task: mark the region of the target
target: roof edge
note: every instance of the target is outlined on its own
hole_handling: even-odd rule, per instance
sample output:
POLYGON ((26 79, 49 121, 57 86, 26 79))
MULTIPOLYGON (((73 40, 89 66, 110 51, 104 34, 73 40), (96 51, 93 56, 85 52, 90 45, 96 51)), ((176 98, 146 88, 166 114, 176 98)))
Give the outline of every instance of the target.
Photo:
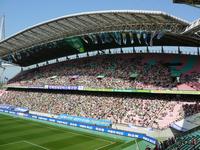
POLYGON ((7 36, 4 40, 0 41, 0 43, 1 43, 10 39, 18 35, 23 33, 24 32, 34 28, 38 26, 44 25, 48 23, 50 23, 54 21, 59 20, 66 18, 74 17, 77 16, 97 14, 106 13, 133 13, 150 14, 157 14, 164 15, 174 18, 174 19, 179 21, 188 25, 192 24, 191 23, 185 20, 169 14, 161 11, 142 10, 103 10, 99 11, 94 11, 82 12, 70 14, 55 18, 50 19, 46 21, 41 22, 37 24, 30 26, 24 29, 19 31, 19 32, 12 34, 8 37, 7 36))

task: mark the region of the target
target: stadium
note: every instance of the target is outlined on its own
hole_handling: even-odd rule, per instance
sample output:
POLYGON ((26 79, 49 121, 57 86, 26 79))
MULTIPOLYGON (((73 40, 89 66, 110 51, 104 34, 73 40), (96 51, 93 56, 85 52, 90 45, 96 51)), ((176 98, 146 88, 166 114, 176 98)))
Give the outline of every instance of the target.
POLYGON ((196 7, 200 7, 200 1, 198 0, 173 0, 174 3, 177 3, 190 5, 196 7))
POLYGON ((177 149, 186 150, 200 149, 200 106, 199 102, 200 88, 200 20, 189 22, 161 11, 119 10, 108 10, 104 11, 96 11, 71 14, 43 22, 23 30, 7 38, 0 41, 0 48, 1 68, 6 63, 20 66, 22 71, 2 85, 0 89, 0 150, 32 149, 37 150, 43 149, 48 150, 80 150, 152 150, 173 150, 177 149))

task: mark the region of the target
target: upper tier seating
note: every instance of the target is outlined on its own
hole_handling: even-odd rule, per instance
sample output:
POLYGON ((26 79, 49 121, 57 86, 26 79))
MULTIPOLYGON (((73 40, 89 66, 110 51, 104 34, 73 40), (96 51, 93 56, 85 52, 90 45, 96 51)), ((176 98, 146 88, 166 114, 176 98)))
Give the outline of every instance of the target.
POLYGON ((93 88, 136 88, 165 89, 198 90, 200 89, 200 72, 199 68, 200 62, 196 56, 174 55, 170 55, 168 56, 160 54, 143 54, 139 55, 133 54, 122 54, 118 55, 105 55, 87 58, 78 59, 50 65, 27 71, 21 73, 13 79, 9 81, 9 84, 28 85, 42 85, 46 84, 51 85, 68 85, 83 86, 93 88), (185 84, 185 87, 190 86, 184 89, 184 86, 180 86, 181 84, 185 84), (175 78, 180 75, 179 79, 175 78), (179 85, 181 88, 178 88, 179 85))

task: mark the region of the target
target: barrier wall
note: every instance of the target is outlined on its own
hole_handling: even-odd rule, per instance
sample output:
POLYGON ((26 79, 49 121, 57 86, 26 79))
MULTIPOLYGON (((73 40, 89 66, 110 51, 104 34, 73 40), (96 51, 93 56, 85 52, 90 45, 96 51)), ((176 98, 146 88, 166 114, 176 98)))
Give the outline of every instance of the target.
POLYGON ((129 137, 142 139, 149 142, 153 144, 156 144, 157 142, 157 140, 151 137, 147 136, 144 134, 140 134, 138 133, 125 131, 119 130, 114 129, 110 128, 99 127, 90 125, 77 123, 66 121, 65 121, 58 119, 52 118, 36 115, 21 113, 13 111, 11 111, 4 109, 0 109, 0 112, 8 113, 14 115, 23 117, 28 118, 36 119, 46 121, 52 122, 60 124, 72 126, 74 127, 78 127, 82 128, 96 131, 101 132, 113 134, 123 136, 129 137))
POLYGON ((89 88, 82 86, 59 86, 53 85, 35 86, 15 86, 9 85, 4 87, 8 88, 12 88, 27 89, 41 89, 58 90, 67 90, 84 91, 102 92, 116 92, 133 93, 146 93, 163 94, 175 94, 192 95, 200 95, 200 91, 178 90, 162 90, 144 89, 126 89, 120 89, 102 88, 89 88))

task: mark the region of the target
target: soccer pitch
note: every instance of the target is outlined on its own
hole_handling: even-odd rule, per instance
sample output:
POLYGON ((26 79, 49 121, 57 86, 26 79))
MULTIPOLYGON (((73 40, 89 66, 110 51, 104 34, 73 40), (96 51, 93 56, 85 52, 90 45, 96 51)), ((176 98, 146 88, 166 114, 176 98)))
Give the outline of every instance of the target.
POLYGON ((142 140, 130 138, 97 132, 93 132, 83 129, 71 127, 67 127, 67 128, 62 125, 58 125, 51 123, 52 124, 47 123, 34 121, 0 114, 0 150, 122 150, 120 149, 127 150, 142 150, 148 145, 153 148, 153 145, 142 140))

